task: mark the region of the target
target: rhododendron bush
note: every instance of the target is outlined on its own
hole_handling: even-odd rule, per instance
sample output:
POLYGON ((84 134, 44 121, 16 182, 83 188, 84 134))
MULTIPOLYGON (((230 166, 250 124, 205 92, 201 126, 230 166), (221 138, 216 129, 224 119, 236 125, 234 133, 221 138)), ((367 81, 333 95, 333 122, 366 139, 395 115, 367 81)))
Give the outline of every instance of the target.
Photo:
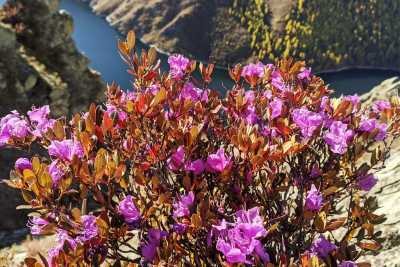
POLYGON ((332 91, 301 62, 282 60, 273 65, 254 64, 234 66, 229 72, 234 86, 223 95, 211 87, 213 65, 198 64, 180 55, 169 56, 169 73, 160 71, 154 48, 136 54, 134 33, 129 33, 127 40, 119 42, 119 50, 133 77, 133 89, 125 92, 115 85, 108 86, 106 104, 91 106, 88 112, 74 115, 70 121, 65 118, 51 119, 49 107, 34 108, 24 116, 15 111, 2 118, 0 124, 0 142, 2 147, 10 146, 28 150, 35 143, 47 151, 48 157, 36 156, 17 160, 7 184, 20 190, 27 204, 22 207, 32 209, 28 225, 33 235, 55 234, 57 245, 39 259, 28 258, 24 261, 31 266, 98 266, 103 263, 120 265, 199 266, 355 266, 361 256, 370 251, 379 251, 382 238, 374 226, 384 221, 384 215, 373 213, 377 206, 376 200, 367 194, 377 182, 374 173, 384 167, 392 141, 399 135, 400 108, 397 98, 378 101, 371 107, 363 107, 358 96, 349 96, 336 99, 330 97, 332 91), (200 75, 191 75, 198 70, 200 75))

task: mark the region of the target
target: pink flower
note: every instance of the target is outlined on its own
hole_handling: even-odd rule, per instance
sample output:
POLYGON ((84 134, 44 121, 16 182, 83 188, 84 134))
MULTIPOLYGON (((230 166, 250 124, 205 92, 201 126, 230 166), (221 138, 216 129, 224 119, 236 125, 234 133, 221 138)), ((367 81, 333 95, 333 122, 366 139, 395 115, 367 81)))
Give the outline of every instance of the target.
POLYGON ((65 174, 65 172, 60 166, 59 167, 60 163, 58 160, 54 160, 49 166, 49 167, 48 171, 52 179, 52 181, 53 187, 57 187, 59 183, 65 174))
POLYGON ((23 119, 21 117, 17 111, 12 111, 11 113, 0 119, 0 146, 2 146, 6 144, 13 138, 23 139, 29 135, 30 131, 28 123, 23 119))
POLYGON ((202 101, 204 96, 208 93, 199 88, 197 88, 190 82, 186 82, 181 92, 180 97, 185 100, 190 100, 194 102, 198 101, 202 101))
POLYGON ((369 191, 376 185, 377 181, 373 174, 369 174, 365 175, 358 177, 358 186, 361 190, 365 191, 369 191))
POLYGON ((297 76, 299 79, 304 80, 309 80, 311 77, 311 68, 304 68, 297 76))
POLYGON ((185 155, 184 147, 182 145, 180 146, 179 146, 177 150, 167 161, 168 168, 173 171, 176 171, 182 167, 184 163, 185 155))
POLYGON ((390 109, 391 107, 391 103, 389 101, 385 100, 378 100, 374 102, 373 107, 372 107, 374 112, 379 113, 387 109, 390 109))
POLYGON ((260 257, 265 264, 270 261, 269 256, 265 251, 261 243, 258 239, 266 236, 267 232, 263 224, 263 220, 259 213, 259 207, 255 207, 247 211, 245 210, 239 210, 236 214, 236 223, 227 223, 223 220, 220 226, 214 226, 214 229, 219 232, 216 247, 217 250, 223 253, 228 263, 232 264, 235 263, 243 263, 250 264, 253 262, 247 258, 252 255, 256 255, 260 257))
POLYGON ((39 217, 34 216, 29 219, 27 225, 30 229, 32 235, 40 235, 43 233, 43 229, 50 223, 48 221, 39 217))
POLYGON ((141 253, 144 259, 148 262, 152 262, 154 259, 156 255, 157 249, 160 245, 161 241, 161 239, 167 236, 167 232, 159 230, 160 229, 150 229, 147 236, 147 241, 141 245, 141 253))
POLYGON ((124 217, 125 222, 129 224, 138 221, 140 218, 140 213, 136 207, 134 203, 131 195, 128 195, 119 203, 118 210, 120 214, 124 217))
POLYGON ((292 89, 290 85, 286 84, 281 75, 279 71, 280 70, 276 70, 272 72, 271 77, 271 84, 277 89, 281 91, 291 91, 291 89, 292 89))
POLYGON ((38 108, 34 108, 33 106, 32 110, 27 112, 29 118, 34 129, 32 133, 36 136, 39 137, 43 136, 49 129, 53 127, 55 120, 49 119, 48 117, 50 113, 50 109, 48 105, 38 108))
POLYGON ((151 91, 151 94, 156 95, 160 89, 160 85, 158 84, 154 84, 150 85, 147 89, 150 93, 151 91))
POLYGON ((340 267, 357 267, 357 264, 355 262, 351 261, 343 261, 337 266, 340 267))
POLYGON ((185 57, 181 55, 177 54, 169 56, 168 61, 170 68, 170 73, 173 78, 179 80, 184 76, 186 70, 189 65, 190 61, 185 57))
POLYGON ((188 216, 190 215, 190 209, 194 202, 195 194, 191 191, 186 195, 181 196, 179 201, 173 204, 173 208, 174 208, 173 212, 173 216, 175 219, 178 218, 188 216))
POLYGON ((352 103, 353 107, 352 113, 354 113, 359 109, 361 100, 360 101, 360 97, 356 94, 355 95, 351 95, 344 97, 344 100, 349 101, 352 103))
POLYGON ((359 130, 365 132, 371 133, 372 132, 376 129, 378 129, 378 133, 376 134, 375 139, 377 141, 381 141, 385 139, 386 137, 387 128, 387 124, 377 122, 377 120, 373 118, 371 119, 367 119, 363 118, 360 124, 359 130))
POLYGON ((96 221, 96 217, 92 215, 82 215, 81 218, 82 226, 82 230, 76 240, 81 243, 84 243, 94 238, 98 235, 98 227, 96 221))
POLYGON ((205 169, 205 164, 203 160, 199 159, 194 161, 193 161, 187 164, 186 163, 185 170, 188 171, 192 171, 195 175, 199 175, 203 173, 205 169))
POLYGON ((269 103, 269 107, 271 111, 271 119, 274 119, 278 117, 282 114, 283 105, 283 101, 281 99, 277 98, 276 98, 271 102, 269 103))
POLYGON ((26 158, 20 158, 16 160, 15 164, 15 168, 21 172, 22 173, 25 169, 29 169, 32 170, 32 164, 30 160, 26 158))
POLYGON ((106 112, 110 118, 111 116, 112 118, 112 114, 115 113, 118 115, 118 120, 121 122, 126 121, 126 120, 128 116, 124 111, 120 110, 118 110, 115 106, 111 104, 107 104, 106 107, 106 112))
POLYGON ((354 133, 351 129, 347 129, 347 124, 345 124, 340 121, 333 121, 330 127, 330 131, 326 134, 324 138, 325 142, 329 145, 332 152, 335 153, 339 154, 343 154, 346 152, 348 145, 354 134, 354 133))
POLYGON ((218 172, 222 173, 222 172, 230 167, 232 163, 230 158, 226 157, 225 153, 223 148, 221 148, 214 154, 210 154, 207 159, 207 167, 210 171, 214 172, 218 172))
POLYGON ((321 209, 323 200, 322 195, 319 191, 315 186, 316 185, 312 184, 311 188, 308 192, 305 203, 306 208, 311 211, 318 211, 321 209))
POLYGON ((71 249, 76 250, 78 243, 71 237, 69 235, 66 231, 61 229, 57 229, 56 235, 56 239, 57 245, 53 248, 49 250, 48 255, 48 261, 51 267, 59 265, 55 264, 55 260, 58 256, 61 250, 62 251, 63 250, 65 245, 68 245, 71 249))
POLYGON ((310 177, 313 178, 319 177, 321 175, 321 171, 318 166, 317 164, 314 164, 311 170, 310 177))
POLYGON ((244 77, 248 76, 251 77, 255 77, 262 78, 264 75, 264 71, 265 65, 260 62, 256 64, 252 63, 249 64, 244 67, 241 74, 244 77))
POLYGON ((299 108, 301 109, 296 109, 292 111, 292 116, 293 120, 297 126, 301 129, 301 132, 304 138, 311 138, 318 127, 320 127, 323 121, 323 117, 318 113, 312 112, 310 111, 305 108, 299 108))
POLYGON ((313 242, 313 243, 310 250, 311 250, 311 252, 316 254, 320 257, 322 258, 326 258, 331 252, 337 249, 337 246, 328 241, 323 235, 313 242))
POLYGON ((73 157, 77 156, 78 159, 82 158, 84 154, 83 149, 79 141, 76 141, 69 139, 61 141, 54 140, 52 141, 48 148, 49 155, 52 156, 56 157, 61 160, 68 161, 72 161, 73 157))

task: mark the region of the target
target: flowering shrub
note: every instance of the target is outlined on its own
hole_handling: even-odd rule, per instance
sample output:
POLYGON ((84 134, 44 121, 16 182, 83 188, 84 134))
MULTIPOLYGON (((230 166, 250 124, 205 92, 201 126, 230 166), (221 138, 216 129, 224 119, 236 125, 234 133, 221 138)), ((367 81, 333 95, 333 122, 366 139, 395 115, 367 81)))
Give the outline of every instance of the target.
MULTIPOLYGON (((41 260, 45 266, 85 265, 97 266, 106 261, 113 264, 187 266, 232 266, 236 264, 268 266, 356 266, 357 259, 368 251, 379 251, 381 238, 373 228, 385 218, 374 213, 376 202, 366 194, 377 182, 373 172, 383 167, 393 140, 399 136, 400 109, 397 98, 378 102, 372 107, 362 107, 358 96, 352 96, 336 99, 329 98, 331 91, 299 61, 283 60, 274 65, 252 64, 245 66, 236 65, 229 73, 235 85, 222 97, 208 86, 212 79, 213 65, 199 64, 200 80, 192 76, 197 64, 180 55, 169 57, 170 73, 161 73, 154 48, 143 52, 140 57, 135 51, 135 34, 129 33, 127 40, 119 43, 120 52, 133 77, 133 90, 126 92, 111 84, 107 91, 107 104, 91 106, 88 112, 76 115, 69 121, 64 118, 50 119, 48 107, 34 108, 24 116, 15 111, 0 120, 0 145, 29 149, 34 142, 47 150, 49 158, 18 159, 7 183, 20 190, 32 213, 28 224, 33 235, 56 234, 57 245, 41 260)), ((27 266, 42 266, 36 259, 27 258, 27 266)))

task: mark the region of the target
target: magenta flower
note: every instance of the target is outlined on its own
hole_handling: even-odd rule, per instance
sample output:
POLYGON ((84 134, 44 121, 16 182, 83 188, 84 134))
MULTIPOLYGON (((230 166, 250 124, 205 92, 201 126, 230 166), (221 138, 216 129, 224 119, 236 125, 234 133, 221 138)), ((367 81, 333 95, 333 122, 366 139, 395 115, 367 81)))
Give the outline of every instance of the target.
POLYGON ((54 262, 55 258, 59 256, 60 251, 62 251, 65 245, 68 245, 71 249, 76 250, 78 243, 71 237, 69 235, 66 231, 61 229, 57 229, 56 235, 56 239, 57 245, 53 248, 49 250, 48 255, 48 261, 50 264, 50 266, 58 266, 54 264, 54 262))
POLYGON ((311 252, 316 254, 320 257, 322 258, 326 258, 331 252, 337 249, 337 246, 328 241, 324 236, 320 236, 317 240, 315 240, 311 246, 311 252))
POLYGON ((232 264, 235 263, 241 263, 252 264, 252 261, 248 259, 249 256, 256 255, 260 257, 264 263, 270 262, 269 256, 265 251, 261 243, 258 239, 266 236, 267 232, 264 227, 263 220, 259 214, 259 208, 255 207, 247 211, 243 210, 236 212, 236 223, 228 223, 223 220, 219 226, 214 226, 214 229, 219 232, 219 235, 216 246, 217 250, 223 253, 228 263, 232 264))
POLYGON ((251 105, 254 104, 255 100, 255 92, 253 90, 249 90, 245 92, 244 99, 246 102, 246 103, 251 105))
POLYGON ((2 146, 6 144, 13 138, 17 138, 22 139, 26 137, 30 134, 30 131, 28 123, 23 119, 21 117, 17 111, 12 111, 11 113, 0 119, 0 146, 2 146))
POLYGON ((312 184, 311 188, 308 192, 305 203, 306 208, 311 211, 313 211, 315 212, 320 210, 322 206, 323 199, 322 195, 319 191, 315 186, 316 185, 312 184))
POLYGON ((207 159, 207 167, 210 171, 222 173, 222 172, 230 167, 232 163, 230 157, 229 158, 226 156, 223 148, 221 148, 214 154, 210 154, 207 159))
POLYGON ((191 191, 186 195, 184 195, 180 197, 179 201, 173 204, 173 208, 174 208, 173 212, 173 216, 175 219, 178 218, 182 217, 189 216, 191 212, 190 211, 191 206, 193 205, 195 196, 193 192, 191 191))
POLYGON ((309 80, 311 77, 311 68, 305 68, 297 75, 297 79, 298 78, 302 80, 309 80))
POLYGON ((98 235, 98 227, 96 223, 96 217, 92 215, 85 215, 81 216, 82 227, 82 231, 76 239, 78 242, 83 243, 88 241, 94 238, 98 235))
POLYGON ((15 168, 21 172, 21 173, 26 169, 32 170, 32 164, 30 160, 26 158, 20 158, 16 160, 15 164, 15 168))
POLYGON ((358 185, 361 190, 365 191, 369 191, 376 185, 377 181, 373 174, 366 174, 368 175, 363 175, 359 177, 358 178, 358 185))
POLYGON ((52 179, 52 181, 53 187, 57 187, 59 183, 65 174, 65 171, 60 167, 60 163, 58 160, 54 160, 49 166, 48 171, 52 179))
POLYGON ((353 108, 352 113, 356 112, 359 108, 360 102, 361 102, 360 98, 356 93, 355 95, 351 95, 344 97, 344 100, 350 101, 352 104, 353 108))
POLYGON ((365 132, 371 133, 372 132, 376 129, 378 129, 378 133, 376 134, 375 139, 377 141, 381 141, 385 139, 386 138, 387 130, 387 124, 377 122, 377 120, 373 118, 371 119, 365 119, 365 118, 361 121, 360 125, 359 130, 365 132))
POLYGON ((43 233, 43 229, 50 223, 48 221, 39 217, 33 216, 35 217, 30 217, 30 219, 28 221, 27 225, 30 229, 32 235, 40 235, 43 233))
POLYGON ((172 227, 173 231, 177 233, 178 234, 184 234, 186 231, 188 227, 188 225, 186 224, 178 223, 174 223, 172 227))
POLYGON ((203 160, 199 159, 197 160, 196 160, 186 164, 185 169, 187 171, 192 171, 195 175, 199 175, 203 173, 205 169, 205 164, 203 160))
POLYGON ((283 92, 286 91, 291 91, 292 89, 290 85, 286 84, 281 75, 279 71, 280 70, 276 70, 272 72, 271 77, 271 83, 274 87, 283 92))
POLYGON ((118 115, 118 121, 122 122, 126 120, 128 116, 127 113, 121 110, 118 110, 115 106, 111 104, 107 104, 106 107, 106 111, 105 111, 109 117, 112 117, 113 112, 114 113, 118 115))
POLYGON ((118 209, 119 212, 123 217, 126 223, 131 224, 129 223, 133 223, 139 220, 140 218, 140 213, 136 207, 134 203, 131 195, 127 195, 119 204, 118 209))
POLYGON ((337 266, 340 267, 357 267, 357 264, 355 262, 351 261, 343 261, 337 266))
POLYGON ((39 137, 43 136, 49 129, 53 127, 55 120, 49 119, 48 117, 50 113, 50 109, 48 105, 38 108, 34 108, 33 106, 32 110, 27 112, 29 118, 34 129, 32 133, 36 136, 39 137))
POLYGON ((189 65, 190 61, 185 57, 181 55, 177 54, 169 56, 168 61, 170 68, 170 73, 173 78, 178 80, 182 78, 183 78, 184 75, 186 70, 189 65))
POLYGON ((173 152, 173 154, 167 161, 168 168, 173 171, 176 171, 182 167, 184 163, 185 155, 184 147, 181 144, 181 147, 180 145, 174 154, 173 152))
POLYGON ((167 236, 167 232, 159 230, 160 229, 150 229, 147 236, 147 240, 141 247, 141 253, 144 258, 147 262, 152 262, 154 259, 156 255, 157 249, 160 245, 161 239, 167 236))
POLYGON ((321 98, 320 111, 322 112, 326 110, 326 109, 331 110, 332 108, 330 104, 330 100, 328 96, 324 96, 321 98))
POLYGON ((311 138, 313 135, 315 130, 319 127, 320 127, 323 121, 323 117, 318 113, 312 112, 310 111, 305 108, 299 108, 301 109, 296 109, 292 111, 292 116, 293 120, 297 126, 301 129, 301 132, 304 138, 311 138))
POLYGON ((274 119, 278 117, 282 114, 283 105, 283 101, 281 99, 277 98, 276 98, 271 102, 269 103, 269 107, 271 111, 271 119, 274 119))
POLYGON ((373 118, 371 119, 367 119, 363 118, 360 123, 360 125, 359 130, 365 132, 371 132, 376 128, 377 124, 377 120, 373 118))
POLYGON ((390 109, 391 107, 391 103, 389 101, 385 100, 378 100, 376 101, 375 101, 372 108, 374 112, 379 113, 387 109, 390 109))
POLYGON ((158 84, 153 84, 151 85, 147 88, 147 92, 148 90, 152 95, 156 95, 159 91, 160 89, 160 85, 158 84))
POLYGON ((321 171, 318 166, 317 164, 314 164, 311 170, 310 177, 313 178, 319 177, 321 175, 321 171))
POLYGON ((251 105, 247 107, 243 115, 245 122, 250 125, 253 125, 257 122, 258 118, 257 113, 256 115, 256 110, 255 106, 251 105))
POLYGON ((324 137, 325 142, 329 145, 332 152, 338 154, 344 154, 346 151, 348 146, 348 142, 350 142, 354 134, 354 133, 351 129, 347 129, 347 124, 345 124, 339 121, 333 121, 330 127, 330 130, 324 137))
POLYGON ((77 155, 77 158, 82 158, 84 154, 83 149, 79 141, 68 139, 67 140, 59 141, 55 140, 51 141, 51 143, 48 148, 48 152, 50 156, 52 156, 56 157, 61 160, 68 161, 72 161, 73 157, 77 155))
POLYGON ((377 130, 378 128, 378 133, 375 137, 375 140, 378 141, 382 141, 386 138, 387 132, 387 128, 388 128, 387 124, 383 123, 382 123, 378 125, 377 130))
POLYGON ((260 62, 256 64, 252 63, 251 63, 243 67, 243 69, 241 75, 244 77, 256 77, 261 78, 265 75, 264 74, 265 65, 260 62))
POLYGON ((183 88, 180 95, 181 99, 188 100, 190 100, 194 102, 203 100, 203 94, 207 94, 207 92, 199 88, 196 88, 191 82, 187 82, 183 87, 183 88))

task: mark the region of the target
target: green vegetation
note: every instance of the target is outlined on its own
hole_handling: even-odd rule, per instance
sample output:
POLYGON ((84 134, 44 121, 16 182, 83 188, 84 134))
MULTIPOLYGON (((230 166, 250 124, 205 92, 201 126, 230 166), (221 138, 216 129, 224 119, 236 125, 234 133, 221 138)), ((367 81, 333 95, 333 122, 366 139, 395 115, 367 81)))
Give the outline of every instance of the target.
POLYGON ((396 48, 400 46, 400 40, 398 36, 400 29, 400 23, 398 16, 400 9, 400 0, 350 0, 346 1, 328 0, 297 0, 286 14, 272 14, 267 0, 235 0, 231 10, 233 15, 240 17, 242 22, 247 26, 252 35, 252 45, 254 52, 259 58, 274 61, 278 58, 291 56, 301 60, 307 59, 313 67, 320 70, 349 65, 376 66, 383 67, 398 68, 400 64, 400 55, 396 48), (273 30, 270 18, 277 15, 281 16, 285 26, 278 30, 273 30))

